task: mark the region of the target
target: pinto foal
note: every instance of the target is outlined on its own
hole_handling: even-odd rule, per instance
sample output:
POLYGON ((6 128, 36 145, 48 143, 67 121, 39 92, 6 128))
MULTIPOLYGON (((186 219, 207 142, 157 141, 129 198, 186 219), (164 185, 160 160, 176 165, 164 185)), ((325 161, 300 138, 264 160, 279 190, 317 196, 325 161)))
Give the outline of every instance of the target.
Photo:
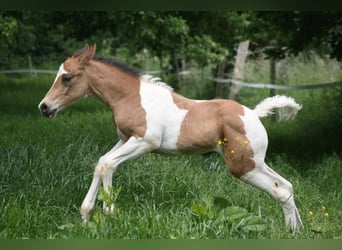
MULTIPOLYGON (((89 221, 101 182, 106 192, 112 184, 112 177, 119 164, 127 160, 136 158, 146 152, 159 151, 176 154, 215 151, 223 156, 228 169, 235 177, 264 191, 280 202, 283 210, 287 227, 295 231, 302 227, 300 216, 294 201, 292 184, 270 168, 264 162, 268 141, 267 134, 259 118, 271 114, 273 109, 279 110, 279 118, 289 119, 294 117, 301 106, 292 99, 284 96, 277 96, 265 99, 252 110, 231 100, 217 100, 199 101, 188 99, 172 91, 170 87, 158 79, 143 75, 121 63, 94 58, 96 46, 86 46, 81 50, 76 52, 61 65, 53 84, 39 106, 42 114, 50 119, 55 117, 57 113, 65 108, 81 97, 94 95, 108 105, 112 112, 115 125, 120 139, 112 149, 100 158, 96 166, 92 182, 81 206, 81 213, 83 221, 89 221)), ((103 207, 105 213, 114 213, 114 204, 109 206, 104 202, 103 207)))

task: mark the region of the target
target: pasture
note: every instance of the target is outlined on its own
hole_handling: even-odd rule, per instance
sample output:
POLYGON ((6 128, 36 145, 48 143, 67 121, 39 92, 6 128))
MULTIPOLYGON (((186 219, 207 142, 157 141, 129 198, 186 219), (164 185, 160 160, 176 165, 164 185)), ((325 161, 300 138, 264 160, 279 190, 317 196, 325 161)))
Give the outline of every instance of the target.
MULTIPOLYGON (((272 168, 293 183, 296 202, 305 227, 302 231, 296 233, 286 232, 281 207, 266 194, 237 180, 228 173, 221 158, 216 154, 174 156, 155 154, 147 154, 136 160, 122 164, 113 179, 113 193, 117 192, 116 203, 116 215, 109 217, 102 214, 102 204, 98 201, 90 223, 82 225, 79 208, 91 181, 95 164, 100 156, 109 150, 117 139, 110 112, 105 105, 94 99, 83 99, 51 121, 42 117, 36 106, 49 88, 54 76, 27 76, 8 77, 0 75, 0 227, 0 238, 77 239, 139 239, 144 238, 161 239, 242 239, 342 239, 342 163, 341 159, 342 93, 341 88, 321 90, 281 93, 295 98, 303 107, 294 121, 281 123, 263 119, 269 138, 269 148, 266 160, 272 168)), ((243 89, 239 98, 240 102, 252 107, 268 95, 268 91, 243 89)), ((106 199, 103 194, 98 199, 106 199)), ((304 82, 305 71, 301 76, 304 82)))

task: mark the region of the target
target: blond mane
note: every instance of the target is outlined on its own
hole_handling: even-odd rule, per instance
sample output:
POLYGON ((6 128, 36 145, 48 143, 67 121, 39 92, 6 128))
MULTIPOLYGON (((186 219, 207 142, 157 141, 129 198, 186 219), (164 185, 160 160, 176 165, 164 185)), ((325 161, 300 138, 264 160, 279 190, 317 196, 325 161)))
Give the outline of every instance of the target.
POLYGON ((169 85, 161 81, 161 78, 155 77, 154 77, 151 75, 144 75, 140 76, 140 79, 146 83, 154 85, 159 86, 168 90, 171 92, 173 91, 173 88, 169 85))

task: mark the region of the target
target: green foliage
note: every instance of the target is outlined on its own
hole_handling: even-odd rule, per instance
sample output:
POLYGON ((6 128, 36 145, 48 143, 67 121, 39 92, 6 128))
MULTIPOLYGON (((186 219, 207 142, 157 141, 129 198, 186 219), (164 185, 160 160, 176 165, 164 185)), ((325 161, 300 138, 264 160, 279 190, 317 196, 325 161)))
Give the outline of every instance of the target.
POLYGON ((0 67, 4 65, 8 64, 8 60, 6 51, 8 50, 10 46, 9 45, 12 41, 15 33, 18 28, 18 24, 15 18, 11 16, 4 16, 0 11, 0 56, 2 59, 0 62, 0 67))
MULTIPOLYGON (((295 199, 305 227, 302 231, 294 234, 286 231, 281 207, 266 194, 233 178, 228 172, 220 155, 193 155, 173 156, 154 154, 147 154, 133 161, 123 163, 113 177, 113 187, 108 192, 100 191, 90 223, 82 224, 79 207, 91 183, 94 167, 99 157, 111 149, 117 139, 112 122, 112 115, 104 105, 93 99, 83 99, 63 112, 53 122, 40 115, 36 106, 51 86, 54 76, 36 76, 26 75, 11 77, 0 75, 0 137, 0 239, 38 238, 43 239, 194 239, 341 239, 342 198, 340 177, 342 173, 341 148, 341 89, 288 92, 279 92, 293 97, 304 106, 294 121, 286 123, 275 123, 263 118, 269 137, 269 147, 266 161, 273 169, 293 183, 295 199), (121 212, 111 216, 103 215, 101 200, 114 201, 121 212)), ((322 67, 322 77, 336 77, 339 67, 337 61, 312 59, 307 60, 291 58, 291 71, 298 67, 296 73, 301 82, 312 82, 312 72, 322 67)), ((268 90, 243 89, 238 101, 252 107, 268 94, 268 90)), ((260 78, 267 77, 266 66, 261 66, 260 78)), ((316 81, 321 81, 316 71, 316 81)), ((251 70, 249 77, 253 79, 251 70)))
POLYGON ((103 187, 100 187, 99 192, 97 198, 100 201, 104 202, 109 206, 110 206, 116 202, 121 191, 122 187, 121 185, 118 189, 115 190, 114 191, 112 186, 109 186, 108 188, 108 192, 105 191, 103 187))
POLYGON ((249 213, 246 209, 236 206, 228 206, 229 202, 223 198, 219 197, 210 197, 201 204, 193 204, 191 207, 192 213, 201 220, 209 220, 210 225, 213 226, 224 225, 232 227, 234 231, 254 231, 258 232, 266 230, 267 227, 266 222, 263 218, 252 213, 249 213))
POLYGON ((228 51, 222 47, 222 46, 211 39, 212 38, 206 35, 205 35, 203 36, 195 36, 189 44, 186 51, 187 55, 189 58, 194 60, 198 63, 200 68, 202 68, 210 64, 217 64, 223 61, 227 55, 228 51))
POLYGON ((1 38, 2 45, 3 45, 7 42, 11 41, 12 37, 15 32, 15 31, 17 28, 17 22, 15 18, 11 16, 3 16, 0 12, 0 26, 2 40, 1 38), (5 41, 2 39, 6 39, 5 41))
MULTIPOLYGON (((59 56, 66 57, 86 43, 97 43, 99 50, 105 54, 112 54, 118 49, 126 48, 132 57, 146 48, 161 60, 161 68, 174 70, 180 59, 195 60, 200 66, 206 63, 205 54, 209 61, 217 61, 217 57, 227 56, 226 51, 233 51, 239 42, 247 39, 251 40, 251 50, 267 47, 271 40, 277 40, 279 46, 288 48, 290 52, 296 53, 308 49, 315 49, 323 54, 328 54, 341 58, 341 31, 340 24, 341 14, 337 12, 306 12, 294 11, 284 12, 218 11, 190 12, 168 11, 163 12, 153 11, 96 11, 92 12, 74 11, 15 11, 10 12, 2 11, 0 15, 1 40, 0 45, 4 57, 10 58, 27 55, 53 57, 59 56)), ((5 61, 2 66, 11 66, 12 61, 5 61)), ((235 53, 230 53, 228 58, 232 59, 235 53)))

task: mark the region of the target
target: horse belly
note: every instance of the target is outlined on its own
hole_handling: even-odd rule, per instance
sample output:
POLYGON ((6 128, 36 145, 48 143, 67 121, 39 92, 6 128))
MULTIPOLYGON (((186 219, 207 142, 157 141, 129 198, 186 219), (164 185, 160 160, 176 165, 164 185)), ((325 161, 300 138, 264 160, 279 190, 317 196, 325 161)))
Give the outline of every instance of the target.
POLYGON ((218 129, 218 123, 213 119, 196 115, 194 119, 191 111, 185 109, 181 109, 175 106, 172 106, 165 108, 165 105, 163 109, 148 120, 152 121, 153 118, 155 122, 151 122, 149 128, 150 128, 151 136, 157 138, 160 134, 160 142, 158 151, 166 153, 178 154, 183 153, 195 153, 213 151, 215 148, 216 143, 219 138, 218 129))
POLYGON ((220 122, 213 113, 207 112, 192 112, 190 111, 185 118, 182 124, 177 141, 177 148, 180 152, 184 153, 191 152, 201 153, 208 152, 216 150, 216 143, 220 138, 222 131, 220 122))
POLYGON ((227 130, 239 133, 243 132, 243 128, 241 126, 241 120, 239 115, 244 113, 241 105, 235 102, 228 100, 212 100, 210 101, 196 102, 196 104, 191 106, 181 126, 181 129, 178 137, 177 146, 180 151, 185 152, 193 151, 196 152, 218 151, 217 144, 219 140, 223 139, 227 136, 224 132, 224 128, 230 128, 227 130))
POLYGON ((165 113, 164 112, 164 117, 167 116, 164 120, 163 124, 161 124, 162 134, 162 136, 159 150, 163 152, 170 153, 178 153, 177 143, 181 128, 181 125, 183 121, 186 116, 187 111, 185 110, 173 110, 173 112, 165 113))

